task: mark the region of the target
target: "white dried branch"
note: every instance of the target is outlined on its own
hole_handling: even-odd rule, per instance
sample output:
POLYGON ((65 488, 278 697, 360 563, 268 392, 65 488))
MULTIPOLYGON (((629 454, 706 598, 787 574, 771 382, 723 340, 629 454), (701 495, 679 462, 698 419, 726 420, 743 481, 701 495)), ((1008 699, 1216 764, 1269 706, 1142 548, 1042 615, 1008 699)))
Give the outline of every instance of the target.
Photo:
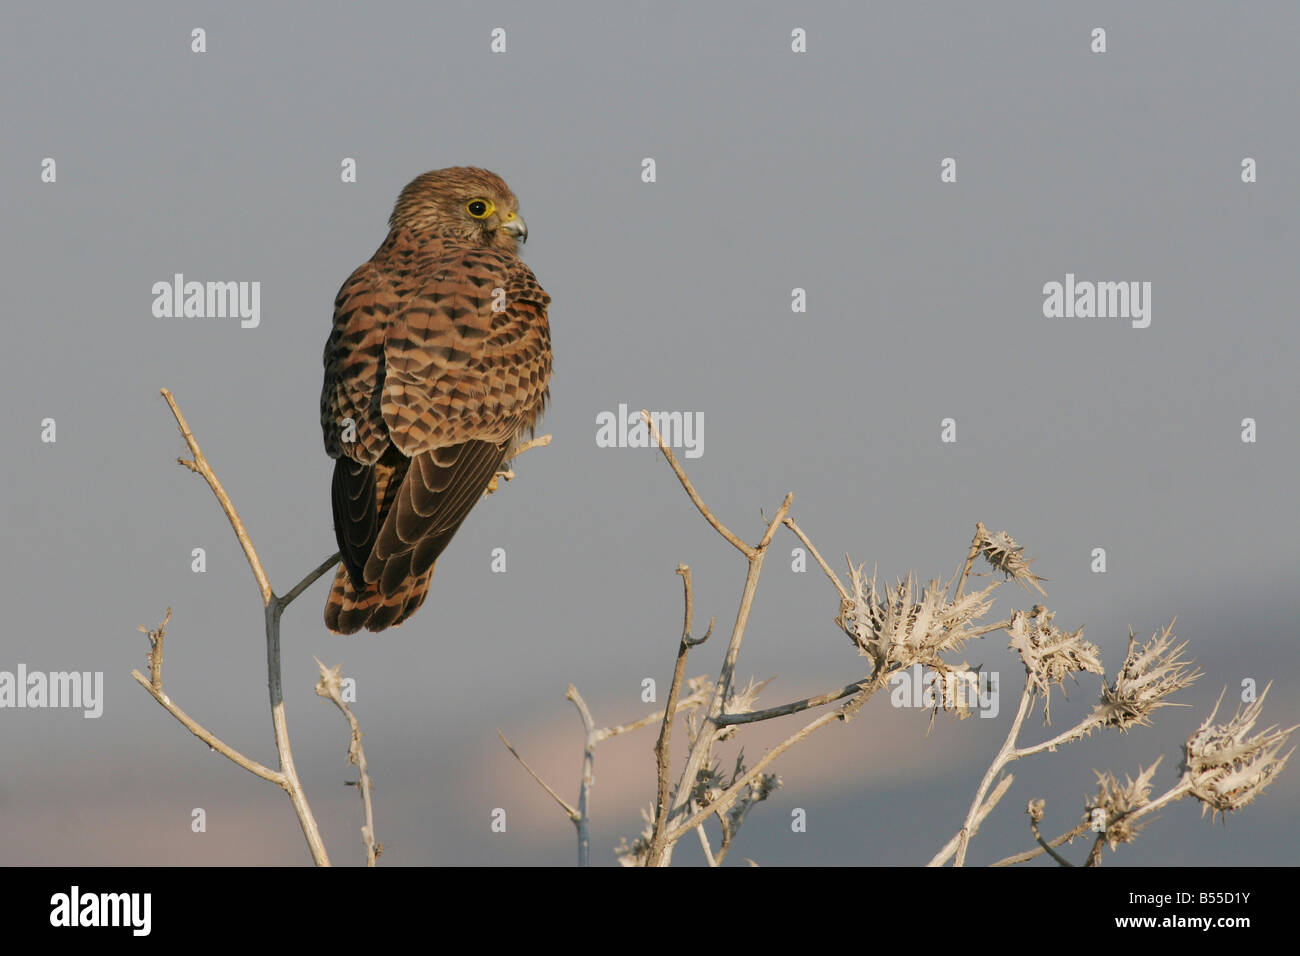
POLYGON ((349 722, 350 734, 348 757, 350 762, 358 767, 359 780, 355 782, 362 800, 364 819, 362 830, 362 838, 367 857, 367 866, 374 867, 383 850, 382 844, 376 840, 374 823, 372 799, 373 788, 362 743, 363 736, 358 721, 342 696, 341 665, 328 669, 320 660, 316 659, 321 675, 315 689, 316 694, 332 701, 349 722))
POLYGON ((176 706, 162 690, 161 667, 162 640, 151 638, 151 667, 152 681, 135 670, 131 674, 161 705, 197 737, 238 765, 282 787, 289 796, 315 863, 322 866, 329 866, 329 859, 295 767, 288 732, 282 690, 280 656, 280 618, 285 608, 338 559, 337 553, 311 572, 283 598, 275 595, 248 533, 232 502, 201 449, 170 391, 164 388, 160 391, 169 406, 192 456, 190 460, 178 458, 178 462, 204 478, 229 521, 253 573, 263 605, 267 646, 268 684, 275 741, 281 770, 274 771, 250 760, 219 740, 176 706))

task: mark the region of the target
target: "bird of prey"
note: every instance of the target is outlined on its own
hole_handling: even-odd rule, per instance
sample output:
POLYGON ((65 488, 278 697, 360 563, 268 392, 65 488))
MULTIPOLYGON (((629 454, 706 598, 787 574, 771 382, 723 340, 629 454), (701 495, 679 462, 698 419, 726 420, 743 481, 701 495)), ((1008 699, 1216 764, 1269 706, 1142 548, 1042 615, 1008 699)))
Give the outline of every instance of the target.
POLYGON ((321 417, 326 452, 336 460, 332 484, 333 522, 342 559, 327 600, 324 617, 331 632, 350 634, 364 628, 377 632, 405 621, 425 600, 436 561, 522 435, 533 431, 547 400, 552 359, 547 311, 550 298, 516 252, 528 233, 515 196, 501 177, 481 168, 456 167, 424 173, 403 188, 390 218, 390 233, 371 259, 353 272, 336 296, 332 331, 325 346, 321 417))

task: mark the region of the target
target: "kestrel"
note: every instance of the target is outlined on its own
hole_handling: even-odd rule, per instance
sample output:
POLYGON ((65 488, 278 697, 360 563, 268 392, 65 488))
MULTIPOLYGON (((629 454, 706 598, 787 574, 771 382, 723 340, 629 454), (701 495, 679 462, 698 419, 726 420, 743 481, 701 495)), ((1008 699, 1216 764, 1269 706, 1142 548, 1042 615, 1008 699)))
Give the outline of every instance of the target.
POLYGON ((550 298, 516 252, 528 233, 514 194, 500 177, 484 169, 457 167, 424 173, 403 188, 389 220, 390 233, 371 259, 353 272, 337 294, 332 331, 325 347, 321 416, 326 452, 336 460, 331 489, 335 532, 342 557, 324 611, 331 632, 379 631, 404 621, 424 602, 436 562, 517 441, 534 427, 546 404, 552 359, 547 311, 550 298))

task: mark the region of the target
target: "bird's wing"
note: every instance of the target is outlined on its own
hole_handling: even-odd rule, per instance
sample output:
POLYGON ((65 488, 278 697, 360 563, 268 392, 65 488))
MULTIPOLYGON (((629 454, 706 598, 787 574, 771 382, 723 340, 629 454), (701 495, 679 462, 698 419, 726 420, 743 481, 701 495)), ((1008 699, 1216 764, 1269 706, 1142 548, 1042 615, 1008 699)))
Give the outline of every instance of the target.
POLYGON ((384 347, 389 328, 402 307, 402 297, 385 277, 381 269, 372 261, 357 268, 341 287, 335 300, 333 326, 324 351, 325 375, 321 398, 321 422, 327 453, 334 458, 345 458, 367 465, 374 464, 390 447, 388 429, 380 409, 384 375, 384 347))
POLYGON ((533 426, 545 403, 551 360, 546 310, 549 298, 519 258, 490 249, 458 250, 409 273, 424 276, 423 282, 404 291, 401 307, 384 338, 381 411, 392 446, 410 459, 409 467, 382 502, 378 525, 362 578, 386 594, 395 593, 408 578, 427 572, 479 499, 520 433, 533 426))

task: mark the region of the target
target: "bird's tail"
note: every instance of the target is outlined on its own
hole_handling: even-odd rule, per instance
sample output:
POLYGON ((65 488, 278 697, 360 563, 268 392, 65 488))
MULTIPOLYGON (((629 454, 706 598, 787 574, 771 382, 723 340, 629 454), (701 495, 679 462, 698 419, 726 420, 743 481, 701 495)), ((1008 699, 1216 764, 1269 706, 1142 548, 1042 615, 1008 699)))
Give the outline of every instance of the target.
POLYGON ((338 566, 325 608, 325 622, 332 633, 353 634, 364 627, 374 632, 399 625, 418 609, 426 597, 437 562, 422 575, 410 578, 394 593, 386 595, 380 591, 378 582, 368 585, 364 591, 357 592, 344 564, 338 566))

